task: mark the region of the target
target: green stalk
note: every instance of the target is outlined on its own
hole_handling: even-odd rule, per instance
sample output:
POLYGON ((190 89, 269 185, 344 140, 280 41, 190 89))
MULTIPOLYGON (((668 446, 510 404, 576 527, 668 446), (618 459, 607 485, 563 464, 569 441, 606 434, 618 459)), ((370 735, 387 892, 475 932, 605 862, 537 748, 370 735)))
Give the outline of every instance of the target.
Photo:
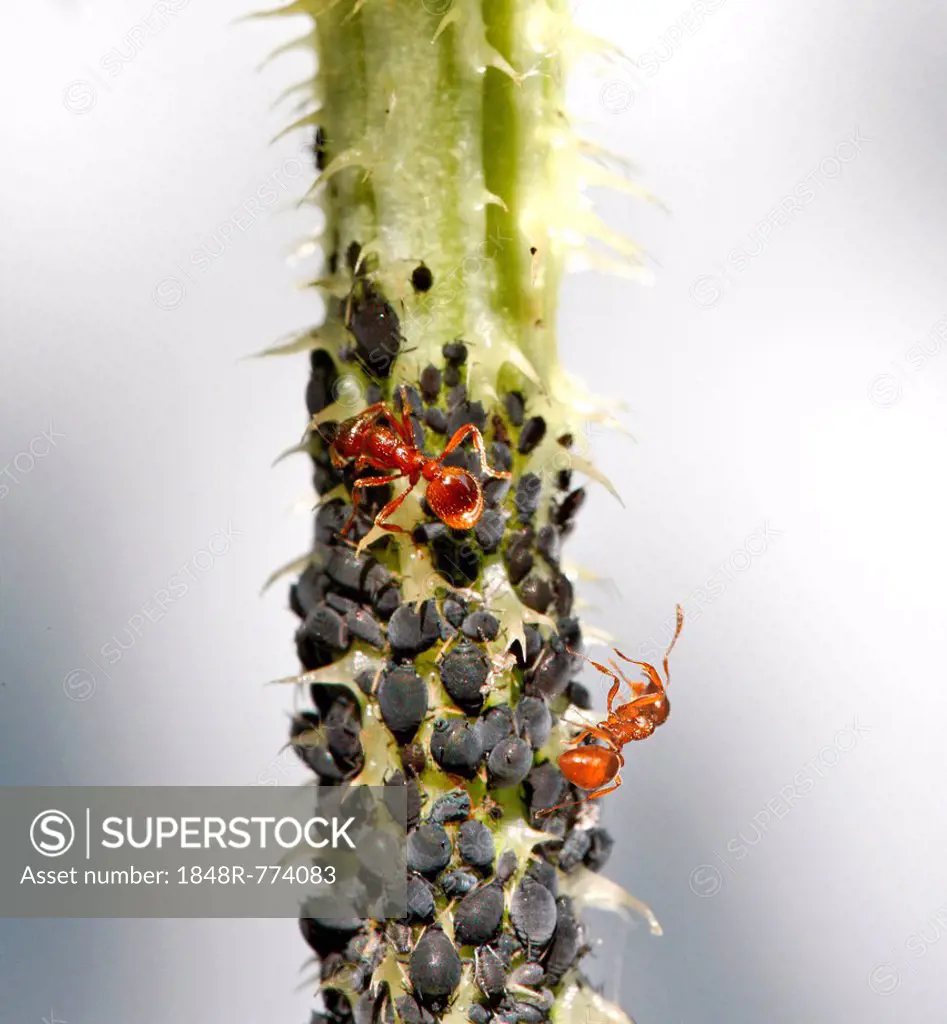
MULTIPOLYGON (((363 922, 355 934, 340 936, 324 923, 305 918, 302 929, 322 963, 323 1024, 349 1024, 358 1004, 375 1019, 413 1024, 429 1015, 479 1021, 628 1022, 586 983, 579 968, 582 906, 603 905, 641 912, 660 931, 648 909, 599 875, 611 842, 557 768, 557 757, 576 730, 565 712, 587 704, 577 683, 581 631, 573 612, 573 584, 558 555, 585 493, 573 478, 578 471, 612 488, 586 457, 585 426, 611 417, 559 365, 555 332, 558 286, 569 255, 639 273, 637 250, 589 214, 580 191, 583 184, 610 184, 638 193, 575 136, 564 110, 565 73, 577 54, 606 47, 573 27, 561 0, 299 0, 277 14, 308 14, 316 27, 298 42, 316 48, 317 76, 307 87, 312 105, 292 127, 315 131, 320 170, 309 196, 325 213, 326 274, 312 284, 327 298, 326 323, 269 352, 310 352, 310 431, 300 449, 312 455, 320 500, 314 549, 287 569, 301 572, 290 601, 301 622, 296 638, 314 708, 295 720, 292 734, 300 756, 323 783, 406 785, 420 797, 425 819, 439 798, 454 791, 470 801, 469 820, 489 829, 497 857, 480 871, 478 891, 501 887, 505 907, 499 932, 482 942, 463 942, 463 895, 452 892, 443 872, 428 875, 434 915, 405 922, 363 922), (428 454, 437 455, 456 426, 475 422, 485 436, 490 464, 512 468, 510 491, 482 478, 487 508, 475 530, 448 531, 421 501, 421 487, 392 520, 410 533, 391 536, 371 522, 387 495, 368 500, 354 532, 356 552, 338 532, 350 510, 353 476, 328 458, 333 426, 378 400, 394 405, 399 384, 426 392, 414 425, 428 454), (527 747, 529 775, 509 785, 489 747, 463 784, 434 748, 439 720, 485 738, 485 719, 499 706, 516 720, 508 743, 527 747), (495 954, 542 977, 501 994, 486 992, 481 961, 495 954), (439 961, 456 959, 457 976, 439 997, 424 976, 432 934, 447 936, 439 961), (390 694, 410 690, 413 678, 427 713, 409 733, 393 724, 390 694), (466 658, 489 667, 489 677, 472 703, 451 690, 450 671, 466 658), (533 942, 522 909, 552 893, 554 931, 533 942), (436 635, 405 641, 404 623, 423 631, 433 621, 436 635), (422 288, 415 272, 423 264, 434 283, 422 288), (551 730, 528 719, 527 711, 552 720, 551 730), (536 812, 561 800, 567 805, 546 817, 536 812)), ((457 823, 449 823, 450 871, 466 870, 457 823)))

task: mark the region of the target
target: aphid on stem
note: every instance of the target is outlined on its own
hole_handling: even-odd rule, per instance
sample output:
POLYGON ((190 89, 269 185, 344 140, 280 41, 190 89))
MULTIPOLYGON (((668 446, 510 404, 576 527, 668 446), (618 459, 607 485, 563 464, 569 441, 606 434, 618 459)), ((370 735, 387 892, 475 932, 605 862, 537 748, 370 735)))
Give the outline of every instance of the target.
MULTIPOLYGON (((640 666, 648 679, 647 683, 630 681, 615 661, 610 660, 608 666, 586 658, 596 669, 613 680, 607 699, 607 717, 596 725, 585 725, 579 734, 569 742, 572 748, 563 752, 558 759, 559 768, 568 781, 587 792, 585 799, 589 801, 598 799, 618 788, 622 782, 620 771, 624 764, 622 749, 627 743, 648 738, 670 715, 670 703, 665 690, 670 681, 668 660, 683 627, 683 610, 679 604, 676 609, 676 629, 663 660, 665 682, 652 664, 629 658, 615 648, 615 654, 624 661, 640 666), (632 701, 614 706, 622 684, 628 685, 634 695, 632 701), (602 741, 602 745, 587 745, 583 742, 590 736, 602 741)), ((540 817, 570 804, 562 803, 538 812, 540 817)))

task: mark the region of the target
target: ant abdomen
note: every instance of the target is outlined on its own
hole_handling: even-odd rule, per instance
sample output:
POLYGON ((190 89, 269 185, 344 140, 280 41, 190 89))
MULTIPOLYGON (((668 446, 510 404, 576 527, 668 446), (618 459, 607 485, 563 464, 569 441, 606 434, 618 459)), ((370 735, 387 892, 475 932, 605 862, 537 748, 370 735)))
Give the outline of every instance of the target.
POLYGON ((465 470, 441 466, 441 472, 430 481, 427 490, 427 501, 435 515, 452 529, 467 530, 476 525, 483 511, 484 501, 482 489, 472 475, 465 470))

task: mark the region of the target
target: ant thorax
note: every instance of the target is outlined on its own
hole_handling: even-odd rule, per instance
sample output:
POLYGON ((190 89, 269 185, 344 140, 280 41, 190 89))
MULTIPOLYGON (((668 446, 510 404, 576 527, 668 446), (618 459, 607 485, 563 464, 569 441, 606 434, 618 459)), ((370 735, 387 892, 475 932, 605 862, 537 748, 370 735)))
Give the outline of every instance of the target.
POLYGON ((384 426, 377 425, 363 435, 363 454, 372 458, 392 469, 402 468, 401 463, 405 460, 404 456, 408 453, 404 442, 396 433, 384 426))

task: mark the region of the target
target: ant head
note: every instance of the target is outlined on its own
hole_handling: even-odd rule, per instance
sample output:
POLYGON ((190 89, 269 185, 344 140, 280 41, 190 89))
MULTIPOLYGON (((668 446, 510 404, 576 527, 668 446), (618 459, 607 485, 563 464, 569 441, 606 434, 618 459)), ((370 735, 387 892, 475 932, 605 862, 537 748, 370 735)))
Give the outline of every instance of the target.
POLYGON ((456 467, 440 466, 437 475, 430 479, 426 495, 428 503, 436 516, 452 529, 465 530, 472 528, 479 520, 483 512, 484 502, 482 490, 477 480, 466 470, 456 467))
MULTIPOLYGON (((357 416, 340 424, 335 424, 334 429, 328 430, 324 433, 320 431, 324 439, 331 443, 334 452, 344 459, 355 458, 361 451, 361 426, 357 416)), ((332 427, 326 423, 325 427, 332 427)))
POLYGON ((652 683, 645 690, 645 694, 652 694, 661 692, 662 696, 653 703, 640 709, 640 714, 648 719, 655 728, 665 723, 670 713, 670 703, 666 693, 663 689, 659 691, 657 687, 652 683))

